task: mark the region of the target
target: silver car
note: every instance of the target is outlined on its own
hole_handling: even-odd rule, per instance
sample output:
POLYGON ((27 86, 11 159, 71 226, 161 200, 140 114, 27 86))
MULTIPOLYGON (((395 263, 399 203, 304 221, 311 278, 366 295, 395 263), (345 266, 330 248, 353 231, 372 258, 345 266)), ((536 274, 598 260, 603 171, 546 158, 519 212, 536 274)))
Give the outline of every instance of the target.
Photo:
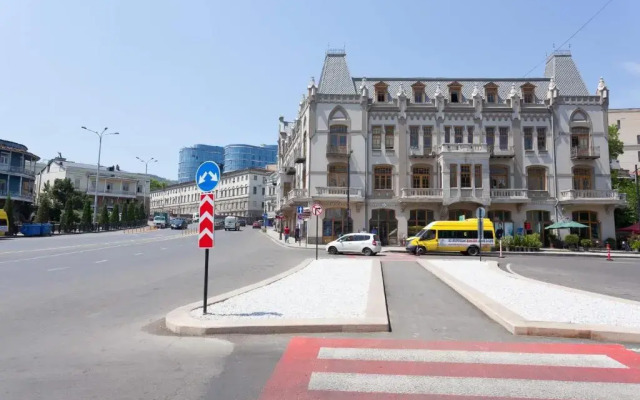
POLYGON ((326 251, 331 254, 352 253, 359 253, 367 256, 371 256, 375 255, 381 251, 381 243, 378 235, 369 233, 351 233, 343 236, 336 240, 331 242, 326 245, 326 251))

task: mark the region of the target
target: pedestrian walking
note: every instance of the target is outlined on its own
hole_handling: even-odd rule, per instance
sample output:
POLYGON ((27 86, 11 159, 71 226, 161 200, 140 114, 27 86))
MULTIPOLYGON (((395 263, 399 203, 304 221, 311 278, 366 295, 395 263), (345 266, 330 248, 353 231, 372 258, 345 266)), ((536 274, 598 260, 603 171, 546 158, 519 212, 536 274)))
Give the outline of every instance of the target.
POLYGON ((290 234, 290 229, 287 224, 284 229, 285 243, 288 243, 288 241, 290 234))
POLYGON ((300 228, 298 227, 296 227, 294 231, 294 237, 296 244, 300 239, 300 228))

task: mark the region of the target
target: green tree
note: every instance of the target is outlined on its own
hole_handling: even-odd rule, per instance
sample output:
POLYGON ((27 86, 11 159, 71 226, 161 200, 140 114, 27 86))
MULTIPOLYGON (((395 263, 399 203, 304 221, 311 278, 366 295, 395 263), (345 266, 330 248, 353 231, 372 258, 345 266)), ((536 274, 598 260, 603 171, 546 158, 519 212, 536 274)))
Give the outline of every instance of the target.
POLYGON ((624 146, 623 142, 619 138, 619 134, 617 125, 610 125, 608 128, 608 137, 609 159, 612 160, 617 159, 619 155, 623 154, 624 150, 623 151, 624 146))
POLYGON ((76 220, 74 211, 73 206, 73 201, 70 197, 66 202, 65 206, 62 223, 62 227, 65 232, 69 232, 74 228, 76 220))
POLYGON ((115 204, 112 210, 110 217, 110 223, 113 227, 117 228, 119 224, 120 220, 120 213, 118 204, 115 204))
POLYGON ((128 208, 128 219, 129 223, 135 223, 137 219, 137 212, 138 208, 136 206, 138 205, 135 203, 131 203, 128 208))
POLYGON ((125 224, 129 223, 129 217, 128 208, 128 204, 125 202, 122 207, 122 214, 121 221, 125 224))
POLYGON ((4 211, 6 212, 8 220, 8 224, 9 234, 12 235, 14 231, 15 222, 14 219, 14 212, 13 201, 11 197, 10 193, 8 193, 5 202, 4 207, 4 211))
POLYGON ((42 194, 40 197, 40 204, 39 204, 35 220, 35 222, 40 223, 45 223, 49 221, 50 216, 51 202, 48 194, 42 194))
POLYGON ((84 228, 84 229, 88 229, 92 222, 92 219, 91 204, 89 200, 86 200, 84 204, 83 212, 82 217, 82 224, 84 228))
POLYGON ((614 188, 618 190, 618 192, 626 194, 627 203, 627 207, 620 209, 616 209, 614 213, 615 223, 616 228, 622 228, 633 224, 638 221, 637 205, 638 201, 635 188, 635 179, 615 178, 613 184, 614 188))
POLYGON ((150 178, 150 190, 153 191, 159 190, 163 189, 167 187, 167 183, 166 182, 162 182, 158 180, 152 178, 151 180, 150 178))
POLYGON ((98 221, 98 223, 104 227, 109 223, 109 215, 108 210, 106 204, 104 204, 102 209, 98 221))
POLYGON ((144 202, 140 202, 139 205, 137 219, 141 221, 147 220, 146 219, 146 212, 144 202))

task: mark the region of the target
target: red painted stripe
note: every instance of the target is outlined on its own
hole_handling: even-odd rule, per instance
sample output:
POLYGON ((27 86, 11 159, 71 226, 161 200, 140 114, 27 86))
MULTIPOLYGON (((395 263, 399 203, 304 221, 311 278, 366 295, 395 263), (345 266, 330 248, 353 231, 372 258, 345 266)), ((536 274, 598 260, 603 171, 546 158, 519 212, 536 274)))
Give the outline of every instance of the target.
MULTIPOLYGON (((311 391, 299 394, 294 397, 280 397, 276 399, 283 400, 295 399, 298 400, 544 400, 546 399, 517 398, 513 397, 477 396, 441 395, 409 394, 370 393, 358 393, 330 391, 311 391)), ((261 398, 260 400, 266 400, 261 398)))
POLYGON ((331 360, 317 360, 312 362, 312 370, 322 372, 379 374, 425 376, 460 377, 494 378, 540 380, 552 380, 586 382, 640 383, 640 374, 638 370, 632 369, 624 369, 576 367, 513 365, 446 363, 406 362, 388 361, 331 360))
POLYGON ((208 218, 203 218, 205 219, 200 219, 199 224, 199 231, 202 232, 206 229, 208 228, 210 232, 213 232, 214 228, 213 220, 208 218))
POLYGON ((212 248, 213 246, 213 237, 211 236, 206 235, 202 237, 201 237, 198 242, 199 248, 212 248))

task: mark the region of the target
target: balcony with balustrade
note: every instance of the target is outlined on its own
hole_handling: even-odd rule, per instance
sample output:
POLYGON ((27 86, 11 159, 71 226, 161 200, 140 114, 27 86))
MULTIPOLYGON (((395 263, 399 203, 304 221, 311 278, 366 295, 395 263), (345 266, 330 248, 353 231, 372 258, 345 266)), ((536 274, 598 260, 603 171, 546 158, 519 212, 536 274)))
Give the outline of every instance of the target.
POLYGON ((500 145, 498 146, 489 146, 489 150, 491 158, 513 158, 515 155, 515 150, 513 146, 508 146, 500 145))
POLYGON ((443 198, 443 192, 442 188, 402 188, 400 198, 398 199, 400 203, 433 202, 437 203, 441 203, 443 198))
POLYGON ((440 146, 440 153, 488 153, 488 147, 486 144, 478 143, 445 143, 440 146))
POLYGON ((527 189, 508 189, 503 188, 499 189, 490 189, 490 195, 492 203, 525 203, 530 202, 527 189))
POLYGON ((0 189, 0 198, 5 198, 10 194, 11 199, 15 201, 33 202, 34 198, 34 193, 27 190, 9 190, 5 187, 0 189))
POLYGON ((300 203, 308 203, 309 199, 309 193, 308 189, 304 188, 294 188, 287 193, 286 197, 285 206, 289 206, 300 203))
POLYGON ((344 159, 348 158, 349 154, 349 150, 347 146, 342 146, 328 145, 327 147, 326 156, 332 158, 344 159))
POLYGON ((444 190, 443 205, 448 205, 460 202, 471 202, 485 205, 489 205, 491 201, 488 190, 481 188, 449 188, 444 190))
POLYGON ((564 190, 560 191, 559 201, 564 204, 613 204, 619 206, 626 206, 626 193, 620 193, 616 190, 580 190, 572 189, 570 190, 564 190))
POLYGON ((35 178, 35 170, 32 168, 28 168, 24 166, 17 166, 8 164, 4 164, 0 163, 0 173, 7 173, 13 175, 21 175, 25 177, 31 178, 35 178))
POLYGON ((347 193, 349 193, 350 201, 364 201, 364 189, 359 187, 353 187, 349 188, 343 187, 316 187, 316 194, 312 196, 314 199, 323 200, 342 200, 346 201, 347 193))
POLYGON ((583 147, 577 146, 573 146, 575 147, 571 147, 571 160, 581 160, 598 159, 600 156, 600 146, 587 146, 583 147))
POLYGON ((413 147, 409 149, 409 158, 416 159, 432 158, 436 156, 436 153, 433 148, 430 147, 426 148, 421 148, 413 147))
MULTIPOLYGON (((106 189, 102 186, 100 186, 97 192, 98 196, 117 197, 131 198, 135 198, 139 195, 135 191, 129 190, 125 191, 125 190, 112 189, 106 188, 106 189)), ((87 189, 86 194, 94 196, 96 193, 96 187, 91 187, 87 189)))

